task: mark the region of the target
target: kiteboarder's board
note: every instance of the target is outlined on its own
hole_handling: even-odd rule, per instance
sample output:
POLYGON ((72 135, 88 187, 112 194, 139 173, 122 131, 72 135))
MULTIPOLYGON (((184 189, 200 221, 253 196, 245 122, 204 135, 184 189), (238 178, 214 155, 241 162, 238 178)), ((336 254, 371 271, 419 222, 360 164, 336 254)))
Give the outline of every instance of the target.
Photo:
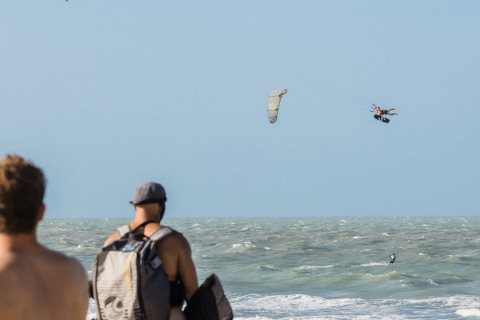
POLYGON ((376 114, 375 113, 374 118, 385 123, 389 123, 391 121, 388 118, 380 116, 376 114))

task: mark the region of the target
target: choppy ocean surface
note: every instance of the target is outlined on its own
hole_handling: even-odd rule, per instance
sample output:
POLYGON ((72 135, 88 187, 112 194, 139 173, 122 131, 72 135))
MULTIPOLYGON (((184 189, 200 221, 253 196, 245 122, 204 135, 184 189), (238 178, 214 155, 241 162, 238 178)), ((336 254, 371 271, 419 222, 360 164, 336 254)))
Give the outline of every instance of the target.
MULTIPOLYGON (((183 233, 191 244, 200 282, 213 272, 217 274, 231 303, 236 319, 408 319, 480 319, 480 218, 305 218, 263 219, 166 219, 163 223, 183 233), (389 266, 387 252, 396 253, 397 259, 393 266, 389 266)), ((79 259, 90 274, 92 262, 107 236, 119 226, 130 221, 115 219, 48 219, 41 223, 39 230, 40 243, 79 259)), ((88 319, 96 319, 95 303, 91 299, 88 319)))

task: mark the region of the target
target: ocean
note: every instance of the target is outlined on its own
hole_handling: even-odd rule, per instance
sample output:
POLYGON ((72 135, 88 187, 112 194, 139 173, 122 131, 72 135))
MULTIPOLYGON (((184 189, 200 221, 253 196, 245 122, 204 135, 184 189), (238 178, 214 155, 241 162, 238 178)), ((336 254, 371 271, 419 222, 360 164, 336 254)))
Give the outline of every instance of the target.
MULTIPOLYGON (((182 232, 190 242, 200 282, 212 273, 218 274, 233 309, 235 318, 243 320, 296 319, 302 320, 321 319, 480 319, 480 218, 414 217, 385 218, 219 218, 165 219, 164 224, 182 232), (396 262, 390 267, 388 253, 396 253, 396 262)), ((48 219, 40 224, 38 233, 40 242, 48 247, 77 258, 91 276, 91 266, 105 239, 119 226, 130 221, 118 219, 48 219)), ((87 320, 97 319, 95 304, 91 299, 87 320)))

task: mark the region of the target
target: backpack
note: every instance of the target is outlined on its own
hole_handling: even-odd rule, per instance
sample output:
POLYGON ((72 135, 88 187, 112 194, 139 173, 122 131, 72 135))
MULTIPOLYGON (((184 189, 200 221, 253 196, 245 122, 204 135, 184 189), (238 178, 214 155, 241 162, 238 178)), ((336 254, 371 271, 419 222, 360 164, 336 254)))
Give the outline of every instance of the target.
POLYGON ((97 315, 100 320, 167 320, 170 314, 169 291, 169 280, 162 267, 162 263, 157 254, 157 242, 176 232, 168 227, 162 227, 149 237, 134 234, 136 230, 153 221, 147 221, 132 231, 128 225, 117 228, 121 238, 104 247, 97 256, 92 268, 92 277, 93 293, 97 308, 97 315))

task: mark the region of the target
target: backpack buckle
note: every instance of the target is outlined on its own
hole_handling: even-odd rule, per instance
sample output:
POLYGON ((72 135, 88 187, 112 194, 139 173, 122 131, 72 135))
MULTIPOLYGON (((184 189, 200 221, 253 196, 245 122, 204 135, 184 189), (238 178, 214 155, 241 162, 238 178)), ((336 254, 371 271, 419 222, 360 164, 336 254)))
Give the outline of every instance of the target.
POLYGON ((162 262, 158 256, 150 262, 150 266, 155 270, 162 265, 162 262))

